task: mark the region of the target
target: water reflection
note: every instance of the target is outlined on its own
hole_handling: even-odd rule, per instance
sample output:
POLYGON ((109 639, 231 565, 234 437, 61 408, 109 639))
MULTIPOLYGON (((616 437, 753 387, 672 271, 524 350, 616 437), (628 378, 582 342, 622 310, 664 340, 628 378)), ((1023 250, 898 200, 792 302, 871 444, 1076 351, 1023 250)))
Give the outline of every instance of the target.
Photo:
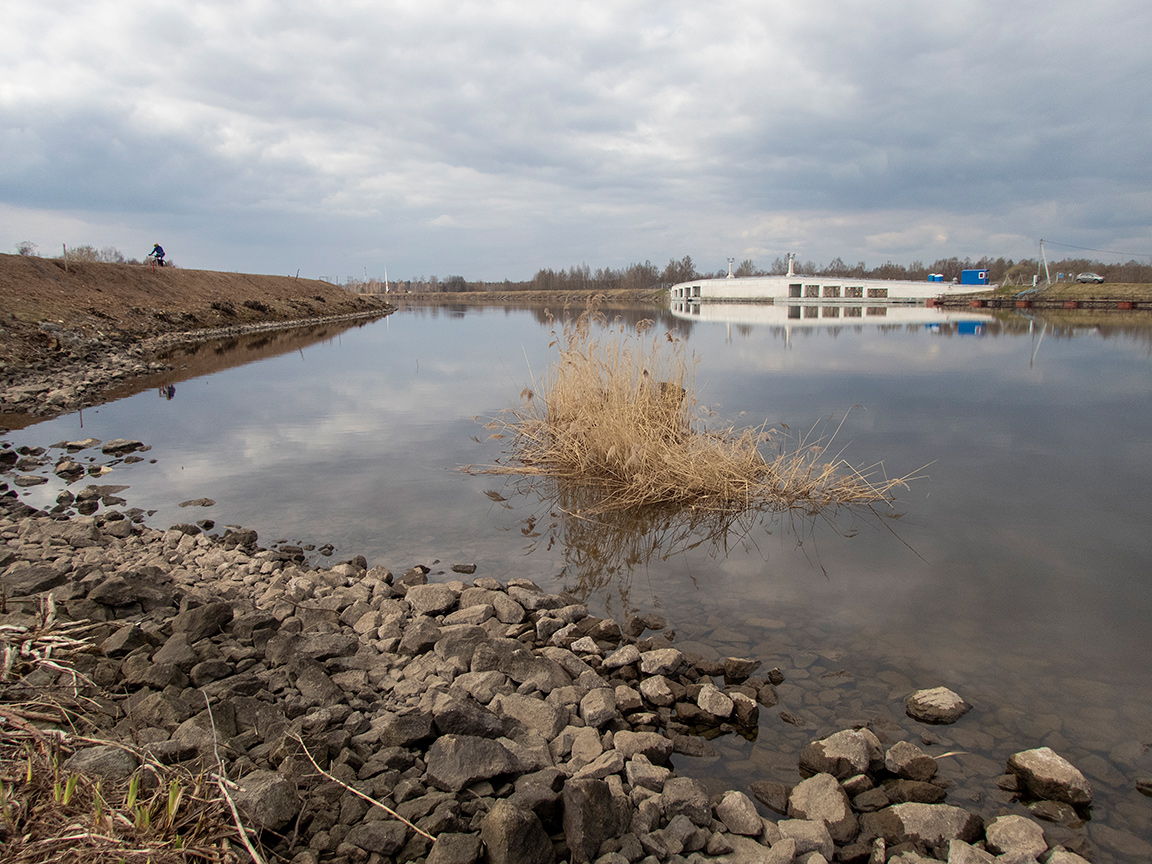
MULTIPOLYGON (((1145 527, 1152 521, 1152 315, 1079 310, 982 315, 983 336, 961 334, 958 325, 816 317, 819 327, 770 323, 688 320, 650 308, 619 309, 628 320, 650 318, 691 338, 701 399, 724 416, 801 428, 857 404, 839 437, 853 462, 884 461, 897 476, 934 461, 927 478, 904 493, 900 522, 841 513, 825 521, 730 526, 727 543, 684 541, 683 526, 658 517, 592 523, 567 516, 580 505, 566 490, 525 494, 455 470, 499 457, 499 442, 475 442, 476 417, 491 417, 510 405, 548 358, 545 307, 522 308, 412 309, 305 348, 201 376, 175 380, 179 397, 157 407, 156 388, 77 416, 60 418, 10 436, 15 445, 129 436, 153 445, 145 463, 117 464, 101 482, 129 485, 129 505, 158 510, 151 523, 161 527, 188 520, 177 502, 210 496, 214 521, 257 529, 264 544, 280 537, 334 543, 340 560, 359 554, 399 572, 415 563, 471 561, 482 575, 531 578, 548 588, 584 591, 595 609, 660 610, 692 651, 757 658, 784 671, 779 705, 763 712, 758 740, 718 739, 715 766, 678 766, 736 783, 765 777, 796 783, 796 753, 807 741, 855 722, 877 721, 894 736, 914 739, 926 731, 902 716, 902 698, 915 687, 950 685, 977 708, 957 726, 934 731, 936 753, 960 748, 970 755, 940 761, 958 800, 994 816, 1000 804, 987 795, 1011 751, 1045 744, 1100 776, 1096 820, 1152 841, 1152 813, 1131 778, 1152 772, 1152 693, 1149 688, 1152 552, 1145 527)), ((20 494, 30 503, 49 506, 64 484, 56 478, 20 494)))

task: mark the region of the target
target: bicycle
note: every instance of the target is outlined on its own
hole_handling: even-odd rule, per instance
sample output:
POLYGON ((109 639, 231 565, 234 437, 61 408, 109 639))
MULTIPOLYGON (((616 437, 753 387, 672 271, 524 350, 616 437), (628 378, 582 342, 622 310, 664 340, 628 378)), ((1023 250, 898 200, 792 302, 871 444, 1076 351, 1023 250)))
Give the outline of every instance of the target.
POLYGON ((158 267, 165 267, 164 259, 158 256, 151 254, 145 257, 150 263, 153 274, 158 267))

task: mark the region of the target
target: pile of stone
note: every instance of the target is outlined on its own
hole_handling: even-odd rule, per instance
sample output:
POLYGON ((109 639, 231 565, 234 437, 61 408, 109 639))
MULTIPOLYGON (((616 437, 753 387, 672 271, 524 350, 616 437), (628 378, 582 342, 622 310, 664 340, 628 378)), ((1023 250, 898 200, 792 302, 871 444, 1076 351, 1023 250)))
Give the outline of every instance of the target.
MULTIPOLYGON (((327 568, 308 568, 294 551, 259 548, 255 532, 233 530, 212 538, 190 525, 158 532, 108 507, 97 516, 54 517, 2 498, 0 572, 13 623, 49 593, 62 616, 98 622, 93 653, 79 657, 77 667, 93 684, 88 718, 104 736, 127 742, 160 762, 219 770, 235 780, 242 819, 277 857, 296 862, 585 862, 624 864, 715 860, 735 862, 1028 861, 1068 864, 1085 860, 1066 848, 1050 848, 1038 823, 1016 815, 990 821, 943 802, 948 784, 936 778, 936 762, 908 741, 884 745, 868 728, 840 731, 805 748, 796 787, 760 782, 749 789, 770 817, 741 789, 710 795, 706 785, 669 769, 672 754, 706 755, 711 749, 702 733, 755 731, 759 704, 774 704, 778 671, 756 678, 758 662, 741 657, 710 662, 683 652, 651 628, 656 618, 619 622, 591 615, 586 605, 525 580, 472 579, 429 584, 427 567, 415 567, 398 577, 359 558, 327 568)), ((1083 776, 1049 750, 1014 755, 1009 774, 1021 793, 1082 809, 1092 798, 1083 776)), ((117 777, 137 771, 137 761, 120 748, 97 746, 78 751, 67 768, 117 777)), ((21 686, 54 687, 73 682, 40 668, 21 686)))

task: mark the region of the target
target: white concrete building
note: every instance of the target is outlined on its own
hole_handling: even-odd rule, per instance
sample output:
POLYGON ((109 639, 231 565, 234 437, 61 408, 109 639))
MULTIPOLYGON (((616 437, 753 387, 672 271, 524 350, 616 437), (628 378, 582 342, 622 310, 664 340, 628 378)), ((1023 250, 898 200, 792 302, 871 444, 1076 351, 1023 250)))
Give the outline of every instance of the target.
POLYGON ((710 278, 678 283, 670 288, 670 300, 677 301, 822 303, 921 303, 928 299, 950 295, 992 290, 995 286, 923 281, 866 279, 850 277, 783 275, 779 276, 710 278))

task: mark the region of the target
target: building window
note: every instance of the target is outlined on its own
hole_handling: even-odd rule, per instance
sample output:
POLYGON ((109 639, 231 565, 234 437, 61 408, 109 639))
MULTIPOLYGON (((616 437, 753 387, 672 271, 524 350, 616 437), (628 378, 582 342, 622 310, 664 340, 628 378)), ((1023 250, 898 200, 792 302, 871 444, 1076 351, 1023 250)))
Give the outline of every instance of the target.
POLYGON ((807 306, 803 307, 803 318, 817 318, 819 314, 819 306, 807 306))
POLYGON ((887 312, 887 308, 883 306, 868 306, 866 314, 869 316, 886 316, 887 312))
POLYGON ((844 297, 849 298, 863 298, 863 288, 859 286, 849 286, 844 288, 844 297))
POLYGON ((863 307, 859 306, 849 306, 844 308, 844 317, 862 317, 862 313, 863 307))
POLYGON ((867 292, 868 298, 888 298, 888 288, 869 288, 867 292))
POLYGON ((818 284, 804 285, 804 294, 805 298, 819 298, 819 293, 820 287, 818 284))
POLYGON ((800 298, 802 286, 800 283, 791 283, 789 286, 789 298, 800 298))
POLYGON ((840 286, 823 286, 823 298, 840 298, 840 286))
POLYGON ((836 318, 840 317, 840 308, 837 306, 823 306, 821 314, 823 318, 836 318))

